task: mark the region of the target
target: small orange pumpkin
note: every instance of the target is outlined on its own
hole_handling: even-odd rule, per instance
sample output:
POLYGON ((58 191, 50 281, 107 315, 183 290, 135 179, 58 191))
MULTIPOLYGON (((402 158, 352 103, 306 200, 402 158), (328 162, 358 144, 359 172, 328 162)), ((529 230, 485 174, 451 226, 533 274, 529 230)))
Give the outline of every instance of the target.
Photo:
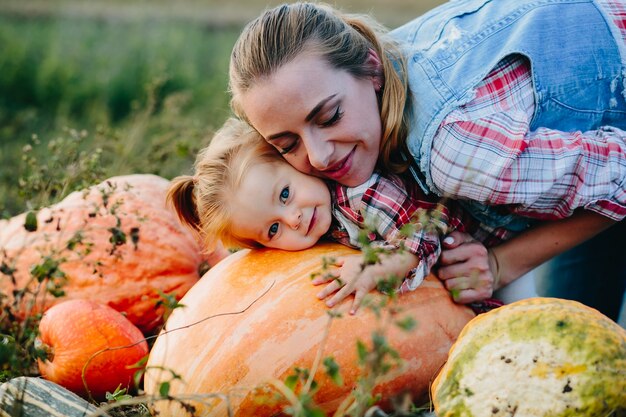
POLYGON ((148 346, 141 331, 120 313, 110 307, 92 301, 76 299, 63 302, 52 307, 45 312, 39 326, 39 343, 51 354, 47 360, 38 360, 39 371, 44 378, 58 384, 83 397, 89 396, 82 378, 84 368, 85 382, 91 395, 96 399, 103 399, 107 391, 112 392, 119 386, 126 389, 131 386, 133 375, 137 370, 130 367, 148 354, 148 346))
POLYGON ((87 190, 72 193, 58 203, 37 213, 37 230, 32 232, 25 231, 26 213, 0 222, 0 262, 14 270, 15 281, 0 272, 0 291, 7 295, 27 285, 38 297, 24 300, 19 313, 23 316, 42 311, 58 302, 69 299, 92 299, 121 311, 144 332, 152 332, 162 321, 163 308, 156 308, 161 292, 175 295, 179 299, 200 277, 198 270, 202 261, 200 244, 192 232, 182 226, 173 212, 165 204, 165 196, 169 181, 154 175, 131 175, 112 178, 87 190), (59 264, 51 266, 65 275, 67 282, 62 286, 65 296, 56 299, 42 290, 36 291, 38 283, 30 275, 32 267, 43 264, 46 257, 59 264), (126 243, 115 246, 111 241, 114 227, 125 233, 126 243), (136 245, 132 243, 133 233, 139 239, 136 245))
MULTIPOLYGON (((151 351, 146 370, 144 388, 148 394, 158 395, 162 383, 170 383, 169 394, 175 397, 204 397, 206 401, 191 401, 198 415, 226 416, 229 406, 234 417, 275 415, 285 404, 264 404, 259 394, 271 379, 285 380, 296 367, 311 369, 323 340, 328 320, 328 307, 314 295, 321 289, 311 284, 310 274, 320 270, 323 256, 332 257, 355 255, 356 251, 337 244, 319 244, 311 249, 298 252, 288 252, 268 249, 237 252, 214 266, 180 301, 185 306, 175 310, 166 323, 166 328, 157 339, 151 351), (182 379, 171 380, 172 371, 182 379)), ((463 327, 475 315, 467 307, 455 304, 437 279, 431 276, 417 290, 399 296, 397 320, 409 316, 415 319, 417 326, 413 331, 406 332, 391 324, 387 328, 386 339, 405 361, 405 366, 382 381, 375 389, 385 400, 406 391, 417 400, 427 395, 429 383, 446 360, 448 350, 463 327)), ((368 345, 374 332, 381 324, 370 309, 362 308, 355 316, 345 314, 331 322, 322 353, 323 357, 333 356, 339 367, 344 383, 338 387, 322 369, 317 372, 316 379, 320 387, 314 398, 324 411, 333 413, 355 386, 359 373, 356 343, 358 338, 368 345)), ((173 417, 190 415, 174 401, 159 401, 153 407, 158 414, 173 417)), ((352 300, 347 299, 337 308, 345 313, 352 300)))

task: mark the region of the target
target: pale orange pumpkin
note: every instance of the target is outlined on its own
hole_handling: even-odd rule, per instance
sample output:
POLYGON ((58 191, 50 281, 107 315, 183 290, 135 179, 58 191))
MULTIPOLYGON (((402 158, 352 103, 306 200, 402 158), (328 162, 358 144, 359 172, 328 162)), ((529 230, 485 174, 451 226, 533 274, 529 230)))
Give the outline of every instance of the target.
MULTIPOLYGON (((211 269, 180 301, 185 306, 174 311, 152 349, 147 365, 144 387, 148 394, 158 395, 163 383, 170 383, 169 394, 177 398, 204 397, 206 401, 189 401, 199 414, 209 411, 216 416, 227 415, 227 407, 231 407, 233 416, 270 416, 281 410, 282 404, 263 404, 260 394, 272 379, 284 381, 296 367, 311 369, 319 349, 329 320, 328 309, 315 295, 321 288, 311 285, 310 274, 320 270, 322 257, 357 256, 353 250, 337 244, 320 244, 313 248, 298 252, 271 250, 241 251, 230 256, 211 269), (171 378, 172 372, 181 376, 180 380, 171 378), (212 398, 211 394, 223 394, 221 398, 212 398)), ((431 276, 416 291, 399 295, 397 308, 401 310, 393 319, 414 318, 418 324, 413 331, 407 332, 391 324, 385 327, 387 340, 405 361, 405 367, 387 376, 374 390, 387 400, 403 392, 409 392, 417 402, 427 396, 429 384, 445 361, 450 347, 463 327, 475 315, 467 307, 455 304, 437 279, 431 276)), ((381 324, 371 310, 362 307, 354 317, 346 313, 352 299, 347 299, 337 308, 347 314, 332 320, 321 357, 333 356, 345 381, 342 387, 334 384, 321 368, 315 376, 320 386, 314 400, 327 412, 335 410, 354 387, 359 375, 356 340, 370 344, 372 334, 381 324)), ((159 414, 173 417, 190 415, 174 401, 157 401, 153 407, 159 414)))
POLYGON ((15 284, 7 275, 0 274, 0 291, 7 295, 27 285, 34 292, 38 284, 29 273, 33 266, 41 264, 47 255, 60 263, 57 268, 65 274, 67 282, 62 288, 65 293, 64 297, 56 298, 39 289, 36 300, 27 297, 21 307, 21 316, 42 311, 60 301, 68 299, 92 299, 121 311, 144 332, 150 332, 160 324, 163 310, 156 305, 160 298, 159 291, 172 294, 179 298, 199 279, 198 269, 202 262, 201 247, 196 237, 180 224, 175 214, 165 204, 165 195, 169 183, 166 179, 152 175, 131 175, 112 178, 88 190, 73 193, 57 204, 39 211, 37 215, 37 230, 31 233, 25 230, 26 213, 0 222, 0 262, 14 269, 15 284), (117 227, 126 235, 126 243, 113 248, 111 228, 117 227), (80 235, 84 244, 76 243, 72 251, 66 248, 80 235), (133 232, 139 239, 136 246, 132 241, 133 232), (109 199, 106 208, 103 203, 103 194, 109 199))
POLYGON ((515 414, 529 417, 604 416, 626 416, 626 330, 598 311, 575 301, 555 298, 538 297, 518 301, 478 316, 467 324, 450 350, 449 358, 432 385, 432 396, 436 415, 442 417, 503 417, 515 414))
POLYGON ((132 386, 133 376, 137 369, 131 367, 148 354, 148 346, 141 331, 120 313, 110 307, 92 301, 75 299, 62 302, 52 307, 45 312, 39 326, 39 344, 50 353, 47 360, 38 360, 39 371, 44 378, 58 384, 79 395, 88 398, 90 393, 94 399, 103 399, 107 391, 113 393, 117 387, 128 388, 132 386))

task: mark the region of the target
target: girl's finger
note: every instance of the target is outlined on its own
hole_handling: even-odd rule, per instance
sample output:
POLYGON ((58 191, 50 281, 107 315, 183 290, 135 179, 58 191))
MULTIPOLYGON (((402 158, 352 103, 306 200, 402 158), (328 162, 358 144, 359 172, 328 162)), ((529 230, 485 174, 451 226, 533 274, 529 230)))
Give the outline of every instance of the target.
POLYGON ((326 271, 320 273, 316 276, 311 281, 313 285, 318 285, 329 282, 333 280, 335 280, 339 278, 338 269, 336 268, 331 268, 326 271))
POLYGON ((344 299, 348 296, 353 292, 354 292, 354 288, 349 285, 347 285, 342 287, 339 291, 332 296, 331 299, 326 302, 327 307, 332 307, 344 299))
POLYGON ((336 291, 342 286, 340 284, 336 279, 325 286, 317 295, 318 299, 324 299, 336 291))
POLYGON ((363 291, 359 291, 357 290, 355 294, 355 298, 354 299, 349 313, 352 315, 356 314, 357 311, 362 303, 362 302, 364 298, 367 293, 363 291))

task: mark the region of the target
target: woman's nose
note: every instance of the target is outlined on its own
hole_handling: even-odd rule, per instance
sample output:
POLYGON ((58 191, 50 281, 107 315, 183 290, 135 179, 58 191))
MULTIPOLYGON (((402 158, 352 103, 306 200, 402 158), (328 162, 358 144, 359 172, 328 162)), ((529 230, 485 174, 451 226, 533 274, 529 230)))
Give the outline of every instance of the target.
POLYGON ((328 168, 331 162, 331 159, 333 148, 330 142, 319 136, 310 135, 303 139, 309 162, 312 167, 319 171, 322 171, 328 168))

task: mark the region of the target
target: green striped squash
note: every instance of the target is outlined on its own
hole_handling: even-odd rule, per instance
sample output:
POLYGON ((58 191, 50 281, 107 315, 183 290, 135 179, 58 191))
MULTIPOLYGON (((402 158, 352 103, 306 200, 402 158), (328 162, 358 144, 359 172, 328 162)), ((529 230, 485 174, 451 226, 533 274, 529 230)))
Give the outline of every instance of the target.
POLYGON ((96 412, 97 408, 70 391, 54 383, 44 379, 32 377, 17 377, 0 385, 0 417, 83 417, 96 412))

